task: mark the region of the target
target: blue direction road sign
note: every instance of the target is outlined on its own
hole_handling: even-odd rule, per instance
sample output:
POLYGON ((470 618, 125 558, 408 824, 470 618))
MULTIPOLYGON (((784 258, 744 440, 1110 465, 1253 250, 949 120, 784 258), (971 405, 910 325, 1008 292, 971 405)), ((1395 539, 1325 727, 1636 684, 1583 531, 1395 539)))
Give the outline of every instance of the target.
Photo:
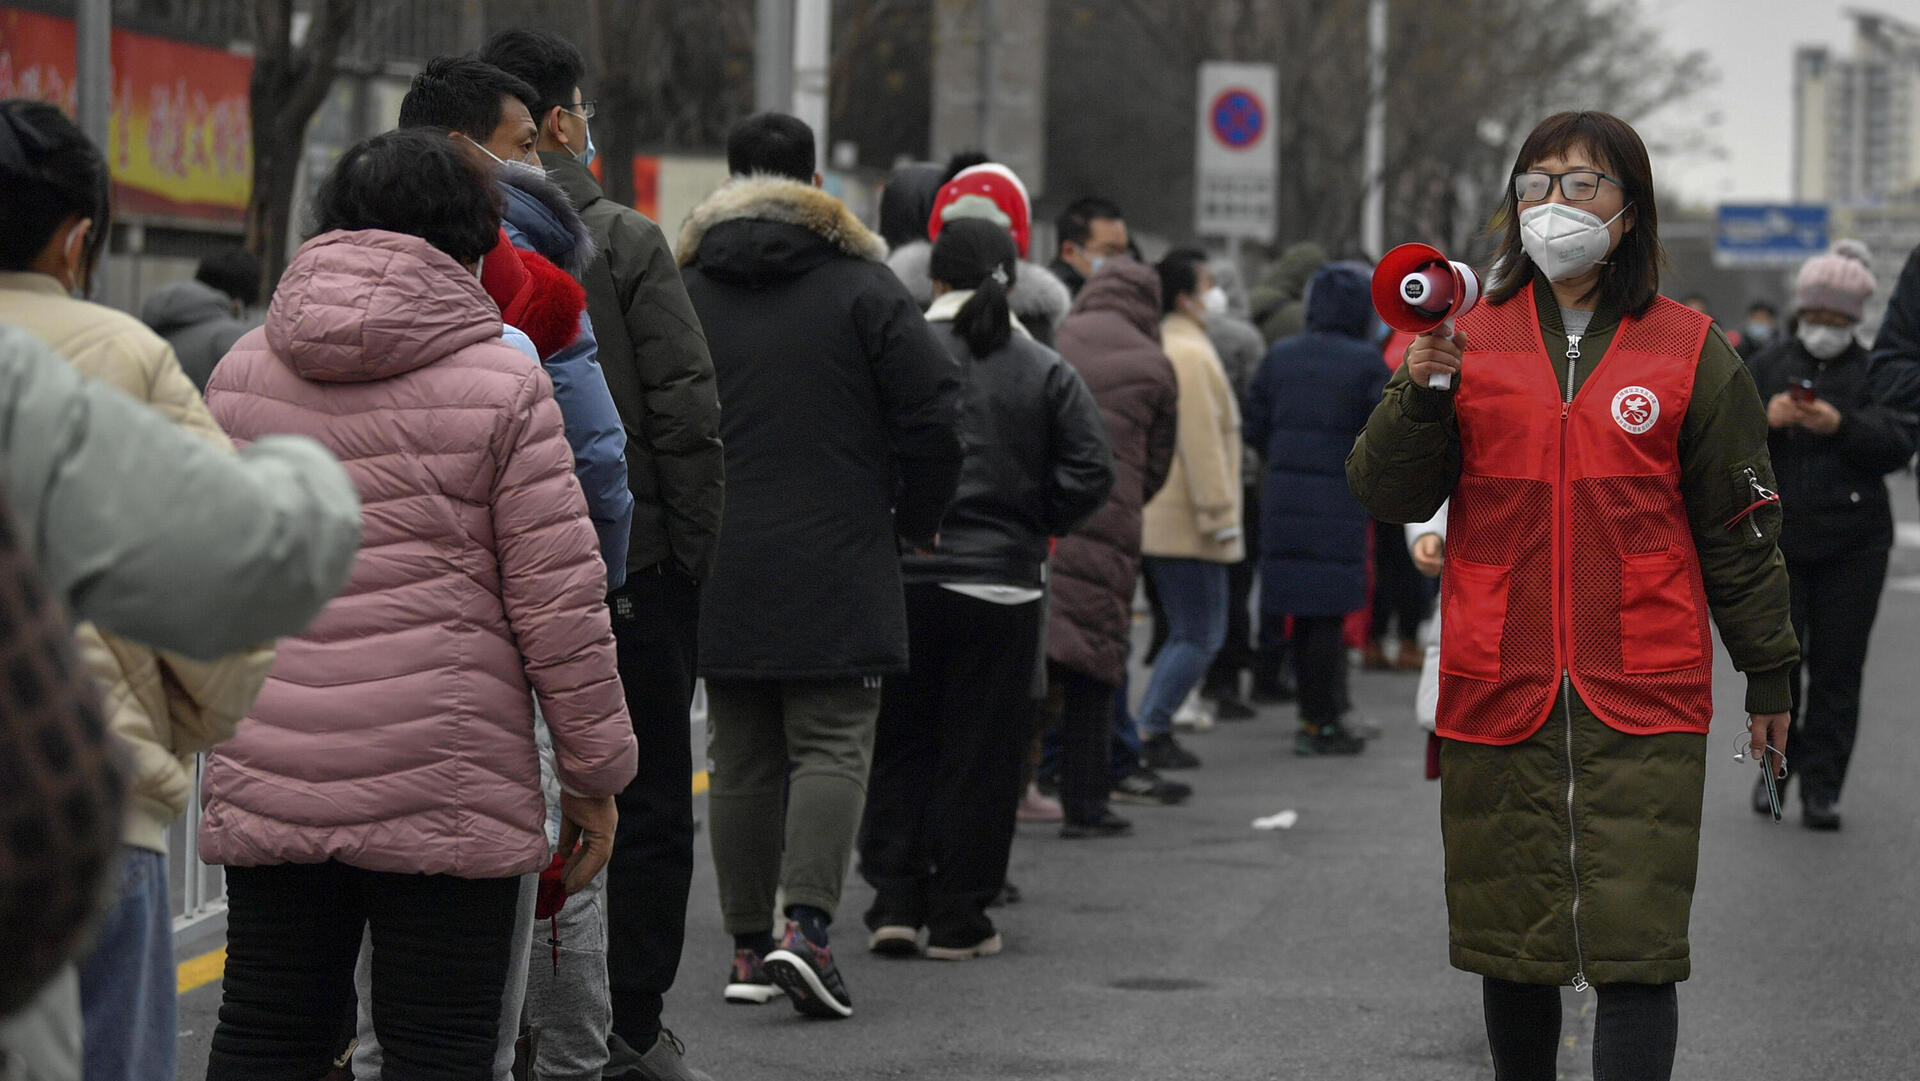
POLYGON ((1829 225, 1828 207, 1816 204, 1722 204, 1717 211, 1714 257, 1716 264, 1723 266, 1791 266, 1824 252, 1828 249, 1829 225))

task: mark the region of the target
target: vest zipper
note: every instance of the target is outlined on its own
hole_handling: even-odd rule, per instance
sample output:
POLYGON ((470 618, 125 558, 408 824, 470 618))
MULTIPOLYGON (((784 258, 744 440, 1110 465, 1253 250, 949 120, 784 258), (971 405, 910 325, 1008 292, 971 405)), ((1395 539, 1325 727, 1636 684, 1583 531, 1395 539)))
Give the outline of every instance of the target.
MULTIPOLYGON (((1573 739, 1572 692, 1570 668, 1564 666, 1562 695, 1565 731, 1565 751, 1568 770, 1566 804, 1569 833, 1569 866, 1573 889, 1573 898, 1570 915, 1575 951, 1576 972, 1572 984, 1574 991, 1584 993, 1589 986, 1584 973, 1583 945, 1579 923, 1581 896, 1579 877, 1576 809, 1576 768, 1573 739)), ((1565 489, 1567 426, 1574 397, 1577 363, 1582 355, 1579 346, 1581 335, 1569 335, 1566 356, 1568 367, 1562 408, 1559 459, 1561 489, 1565 489)), ((1556 514, 1562 534, 1556 547, 1561 564, 1562 604, 1570 603, 1565 565, 1564 509, 1556 507, 1556 514)), ((1570 655, 1563 653, 1569 666, 1570 655)))
POLYGON ((1565 724, 1565 742, 1568 771, 1567 796, 1567 818, 1569 829, 1569 862, 1572 875, 1573 895, 1571 918, 1575 950, 1576 971, 1572 984, 1574 991, 1584 993, 1589 986, 1584 974, 1583 945, 1579 922, 1581 891, 1578 873, 1578 849, 1575 810, 1575 766, 1571 704, 1572 687, 1569 672, 1563 670, 1563 708, 1565 724))

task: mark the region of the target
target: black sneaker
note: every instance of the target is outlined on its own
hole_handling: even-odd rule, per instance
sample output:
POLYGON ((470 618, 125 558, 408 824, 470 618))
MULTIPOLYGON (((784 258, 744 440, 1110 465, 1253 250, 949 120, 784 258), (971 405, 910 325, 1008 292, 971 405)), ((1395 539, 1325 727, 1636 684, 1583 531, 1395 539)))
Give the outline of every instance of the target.
POLYGON ((1259 713, 1254 707, 1235 695, 1221 695, 1213 699, 1215 716, 1218 721, 1242 721, 1256 719, 1259 713))
POLYGON ((1366 741, 1346 731, 1337 723, 1317 726, 1303 722, 1295 738, 1294 751, 1296 755, 1309 757, 1322 756, 1350 756, 1362 753, 1366 746, 1366 741))
POLYGON ((724 995, 725 1001, 731 1004, 764 1004, 780 993, 768 976, 761 956, 751 949, 736 949, 724 995))
POLYGON ((1071 817, 1065 820, 1059 835, 1065 839, 1093 839, 1120 836, 1132 832, 1132 822, 1109 811, 1104 811, 1098 819, 1079 821, 1071 817))
POLYGON ((766 974, 789 997, 797 1011, 808 1016, 827 1019, 849 1018, 853 1011, 851 1000, 827 946, 816 946, 806 939, 796 921, 789 921, 782 942, 765 959, 766 974))
POLYGON ((1149 737, 1143 744, 1141 762, 1145 768, 1159 770, 1177 770, 1198 768, 1202 765, 1199 759, 1179 745, 1170 733, 1149 737))
POLYGON ((1113 802, 1145 806, 1174 806, 1184 802, 1192 796, 1193 788, 1183 783, 1164 779, 1150 769, 1138 769, 1123 778, 1112 787, 1109 797, 1113 802))

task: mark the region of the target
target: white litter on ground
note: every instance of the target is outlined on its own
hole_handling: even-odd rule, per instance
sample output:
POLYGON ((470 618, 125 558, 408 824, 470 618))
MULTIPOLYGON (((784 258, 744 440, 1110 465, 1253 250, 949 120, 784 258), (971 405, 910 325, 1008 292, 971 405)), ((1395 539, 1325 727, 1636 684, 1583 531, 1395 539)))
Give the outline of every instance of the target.
POLYGON ((1291 829, 1298 821, 1298 813, 1292 809, 1287 809, 1272 815, 1254 819, 1251 826, 1258 830, 1280 830, 1291 829))

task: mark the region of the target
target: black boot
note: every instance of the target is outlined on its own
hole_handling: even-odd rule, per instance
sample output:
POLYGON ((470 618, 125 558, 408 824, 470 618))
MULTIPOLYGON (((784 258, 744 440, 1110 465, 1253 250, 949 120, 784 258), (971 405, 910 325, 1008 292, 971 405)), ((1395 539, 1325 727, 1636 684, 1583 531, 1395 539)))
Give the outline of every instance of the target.
POLYGON ((1803 811, 1802 824, 1807 829, 1826 832, 1837 831, 1841 828, 1841 815, 1834 807, 1832 800, 1818 796, 1806 796, 1803 789, 1803 811))

